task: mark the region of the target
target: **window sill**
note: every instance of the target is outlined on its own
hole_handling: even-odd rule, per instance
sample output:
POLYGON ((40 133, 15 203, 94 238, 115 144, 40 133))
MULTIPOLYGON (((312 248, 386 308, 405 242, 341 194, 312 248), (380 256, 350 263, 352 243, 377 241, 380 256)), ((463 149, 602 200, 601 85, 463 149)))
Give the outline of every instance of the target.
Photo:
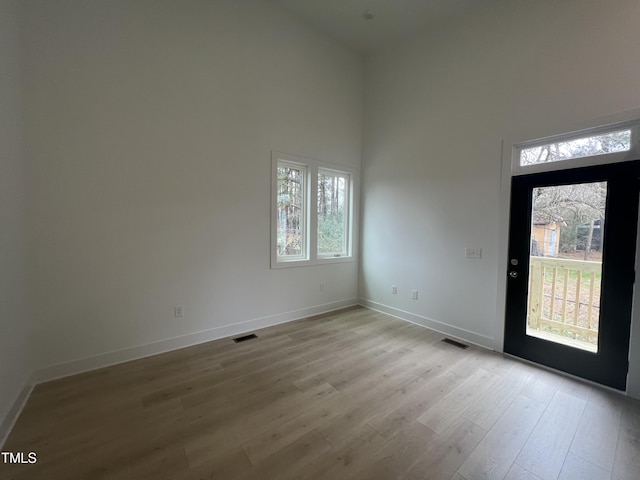
POLYGON ((355 260, 354 256, 344 256, 336 257, 330 256, 332 257, 320 257, 310 260, 284 260, 276 261, 271 263, 271 269, 277 269, 297 267, 312 266, 342 263, 354 262, 355 260))

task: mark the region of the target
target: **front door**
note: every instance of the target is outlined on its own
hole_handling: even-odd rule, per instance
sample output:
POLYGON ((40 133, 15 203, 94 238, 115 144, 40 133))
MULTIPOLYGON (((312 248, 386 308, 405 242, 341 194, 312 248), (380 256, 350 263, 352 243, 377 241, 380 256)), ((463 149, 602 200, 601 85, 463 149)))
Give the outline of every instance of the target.
POLYGON ((630 324, 631 320, 638 210, 638 179, 640 175, 640 161, 517 176, 512 179, 507 300, 504 352, 511 354, 623 391, 626 387, 630 324))

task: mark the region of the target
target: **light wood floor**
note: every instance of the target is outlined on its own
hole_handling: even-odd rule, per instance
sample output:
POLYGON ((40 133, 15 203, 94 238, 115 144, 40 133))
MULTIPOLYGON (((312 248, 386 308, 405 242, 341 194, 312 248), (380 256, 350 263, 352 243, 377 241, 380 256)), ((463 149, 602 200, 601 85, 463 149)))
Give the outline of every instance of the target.
POLYGON ((37 465, 0 465, 0 478, 37 480, 110 479, 329 479, 408 479, 465 480, 485 479, 638 480, 640 476, 640 404, 626 397, 578 382, 478 348, 460 349, 442 342, 442 335, 363 308, 358 308, 261 330, 257 339, 237 344, 225 339, 40 385, 34 390, 3 451, 37 452, 37 465))

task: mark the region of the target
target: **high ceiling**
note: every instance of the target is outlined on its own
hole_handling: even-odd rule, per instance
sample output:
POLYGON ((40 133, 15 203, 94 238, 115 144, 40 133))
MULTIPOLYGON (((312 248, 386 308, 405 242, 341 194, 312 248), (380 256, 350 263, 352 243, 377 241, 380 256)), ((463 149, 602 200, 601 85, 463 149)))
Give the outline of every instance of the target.
POLYGON ((287 9, 325 33, 358 52, 365 54, 373 52, 385 46, 416 34, 421 30, 435 27, 449 18, 476 7, 483 3, 488 4, 490 0, 270 0, 287 9), (375 18, 368 20, 362 17, 365 12, 371 12, 375 18))

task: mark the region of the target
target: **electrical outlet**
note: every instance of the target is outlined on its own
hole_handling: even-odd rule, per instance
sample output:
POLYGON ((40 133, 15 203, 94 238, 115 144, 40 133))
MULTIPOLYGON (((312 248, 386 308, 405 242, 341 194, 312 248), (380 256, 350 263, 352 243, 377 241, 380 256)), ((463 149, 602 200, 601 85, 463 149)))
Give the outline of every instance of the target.
POLYGON ((391 293, 393 294, 397 294, 398 292, 398 290, 397 285, 392 285, 391 288, 391 293))
POLYGON ((320 282, 320 292, 324 292, 325 286, 323 282, 320 282))
POLYGON ((414 300, 418 300, 418 290, 412 290, 411 293, 411 298, 414 300))
POLYGON ((482 249, 480 248, 466 248, 465 253, 465 257, 469 259, 481 259, 482 257, 482 249))
POLYGON ((183 317, 184 315, 184 306, 180 305, 176 305, 175 307, 174 305, 174 317, 183 317))

